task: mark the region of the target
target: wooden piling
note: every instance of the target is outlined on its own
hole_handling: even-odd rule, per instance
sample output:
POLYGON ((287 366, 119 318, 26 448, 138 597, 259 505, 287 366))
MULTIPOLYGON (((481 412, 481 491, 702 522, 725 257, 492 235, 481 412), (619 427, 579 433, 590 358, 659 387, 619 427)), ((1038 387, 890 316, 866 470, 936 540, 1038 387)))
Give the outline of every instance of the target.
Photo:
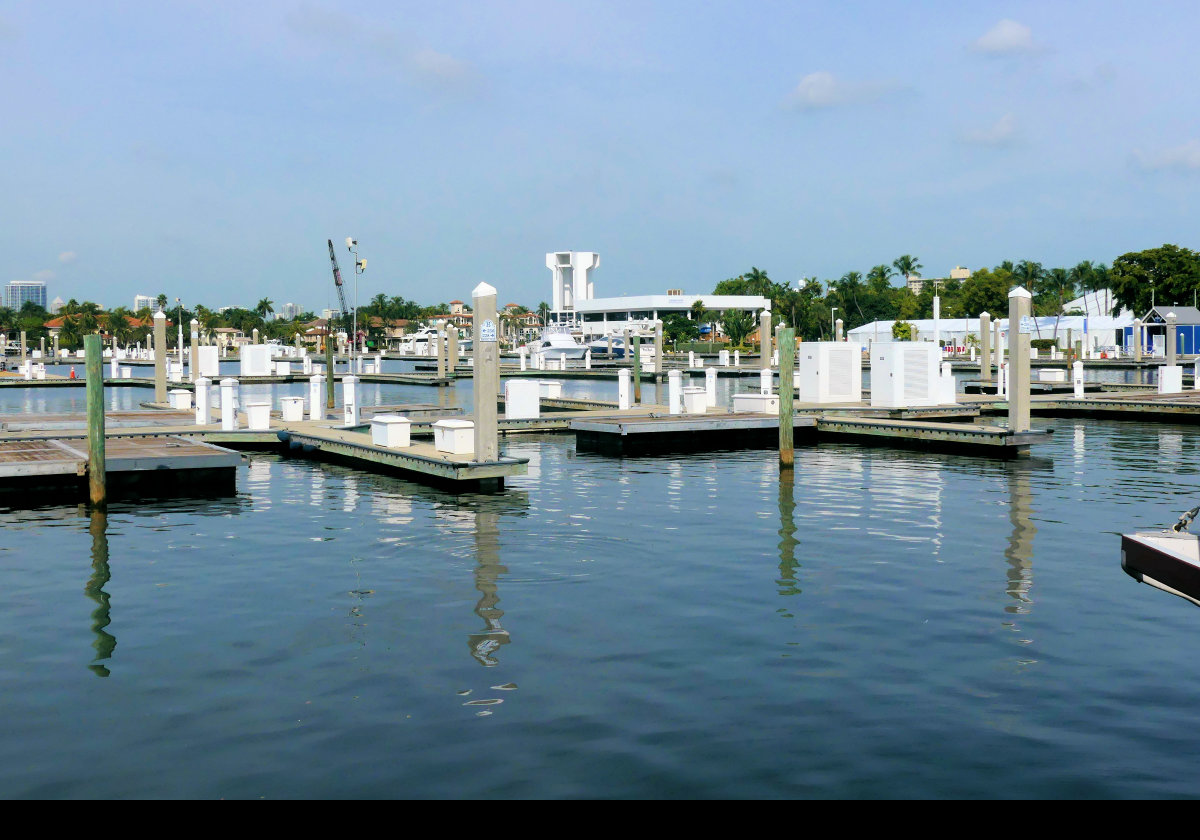
POLYGON ((990 382, 992 378, 991 323, 991 315, 985 311, 979 315, 980 333, 980 378, 982 382, 990 382))
POLYGON ((497 290, 489 284, 481 282, 472 292, 473 318, 474 391, 473 398, 474 430, 474 461, 479 462, 494 462, 499 458, 498 445, 498 419, 497 400, 499 389, 499 345, 498 341, 497 290))
POLYGON ((642 400, 641 385, 641 362, 640 337, 636 334, 631 336, 633 356, 632 362, 633 366, 633 377, 634 399, 634 404, 641 404, 642 400))
POLYGON ((770 310, 765 309, 760 313, 759 325, 760 347, 760 369, 769 369, 772 367, 771 360, 772 353, 771 324, 772 318, 770 310))
POLYGON ((329 411, 333 409, 335 405, 335 389, 336 381, 334 365, 333 338, 331 326, 327 326, 327 334, 325 338, 326 372, 326 410, 329 411))
POLYGON ((778 337, 780 385, 779 392, 779 460, 781 469, 791 470, 794 465, 794 442, 793 438, 794 408, 794 394, 793 379, 795 352, 795 330, 789 327, 781 330, 778 337))
POLYGON ((98 334, 84 336, 85 353, 86 403, 88 438, 88 464, 89 498, 92 505, 99 508, 105 507, 107 502, 105 446, 104 396, 101 339, 98 334))
POLYGON ((167 363, 166 314, 161 309, 153 315, 155 391, 155 402, 161 404, 167 403, 166 369, 167 363))

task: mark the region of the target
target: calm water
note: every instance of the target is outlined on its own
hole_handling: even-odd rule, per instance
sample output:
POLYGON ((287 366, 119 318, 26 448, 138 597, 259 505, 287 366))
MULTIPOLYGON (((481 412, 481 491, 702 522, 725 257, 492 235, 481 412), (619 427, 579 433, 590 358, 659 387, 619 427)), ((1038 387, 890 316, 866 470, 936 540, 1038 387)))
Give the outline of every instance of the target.
POLYGON ((457 496, 335 467, 262 456, 241 468, 236 499, 113 507, 106 520, 69 508, 0 512, 0 789, 5 797, 897 797, 1194 796, 1200 663, 1190 645, 1200 610, 1132 580, 1119 570, 1119 531, 1168 523, 1196 501, 1196 434, 1186 428, 1064 421, 1028 464, 831 445, 799 451, 794 482, 781 482, 770 451, 621 461, 577 454, 569 437, 510 438, 506 452, 530 458, 530 471, 501 496, 457 496))

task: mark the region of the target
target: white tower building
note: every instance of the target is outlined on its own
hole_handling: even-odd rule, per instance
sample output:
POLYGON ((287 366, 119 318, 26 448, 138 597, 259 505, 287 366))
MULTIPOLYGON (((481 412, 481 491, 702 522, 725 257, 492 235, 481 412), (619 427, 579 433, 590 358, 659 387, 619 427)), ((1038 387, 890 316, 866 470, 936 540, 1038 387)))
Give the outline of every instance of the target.
POLYGON ((600 265, 599 254, 592 252, 577 252, 569 251, 548 253, 546 257, 546 266, 552 270, 552 310, 558 321, 574 321, 577 303, 593 299, 593 283, 589 274, 600 265), (564 311, 570 315, 563 317, 564 311))

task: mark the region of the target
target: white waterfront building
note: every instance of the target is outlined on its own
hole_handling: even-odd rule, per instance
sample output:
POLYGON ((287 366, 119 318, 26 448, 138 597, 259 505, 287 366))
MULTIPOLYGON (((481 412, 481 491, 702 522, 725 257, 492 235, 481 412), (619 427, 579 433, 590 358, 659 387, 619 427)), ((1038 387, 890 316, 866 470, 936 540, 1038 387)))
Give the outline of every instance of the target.
POLYGON ((685 294, 680 289, 669 290, 667 294, 659 294, 596 298, 591 274, 600 264, 599 255, 593 252, 568 252, 548 252, 545 263, 552 273, 552 308, 549 316, 553 323, 563 324, 587 337, 623 334, 625 329, 650 329, 667 314, 680 314, 690 318, 691 307, 699 299, 708 314, 704 321, 716 321, 722 312, 733 310, 747 311, 757 320, 758 313, 771 307, 771 301, 764 296, 746 295, 685 294))

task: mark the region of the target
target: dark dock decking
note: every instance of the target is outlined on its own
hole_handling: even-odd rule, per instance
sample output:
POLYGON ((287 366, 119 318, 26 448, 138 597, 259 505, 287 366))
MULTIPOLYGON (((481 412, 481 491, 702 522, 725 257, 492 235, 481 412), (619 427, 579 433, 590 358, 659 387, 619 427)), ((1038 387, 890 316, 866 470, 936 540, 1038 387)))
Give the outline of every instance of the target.
MULTIPOLYGON (((778 445, 779 419, 775 415, 710 413, 703 415, 652 416, 636 418, 584 419, 569 421, 569 428, 576 434, 578 450, 616 456, 742 448, 772 448, 778 445)), ((1013 432, 1001 427, 956 423, 887 419, 832 414, 817 417, 797 416, 793 423, 795 445, 800 445, 842 440, 862 444, 918 449, 925 451, 967 454, 1006 459, 1028 456, 1030 445, 1048 440, 1050 431, 1013 432)))
MULTIPOLYGON (((236 468, 242 459, 237 453, 204 442, 171 435, 106 438, 106 473, 110 499, 135 494, 139 496, 176 495, 230 495, 236 491, 236 468)), ((0 441, 0 497, 7 505, 18 499, 23 505, 32 502, 77 503, 88 499, 88 445, 85 437, 19 438, 0 441)))

